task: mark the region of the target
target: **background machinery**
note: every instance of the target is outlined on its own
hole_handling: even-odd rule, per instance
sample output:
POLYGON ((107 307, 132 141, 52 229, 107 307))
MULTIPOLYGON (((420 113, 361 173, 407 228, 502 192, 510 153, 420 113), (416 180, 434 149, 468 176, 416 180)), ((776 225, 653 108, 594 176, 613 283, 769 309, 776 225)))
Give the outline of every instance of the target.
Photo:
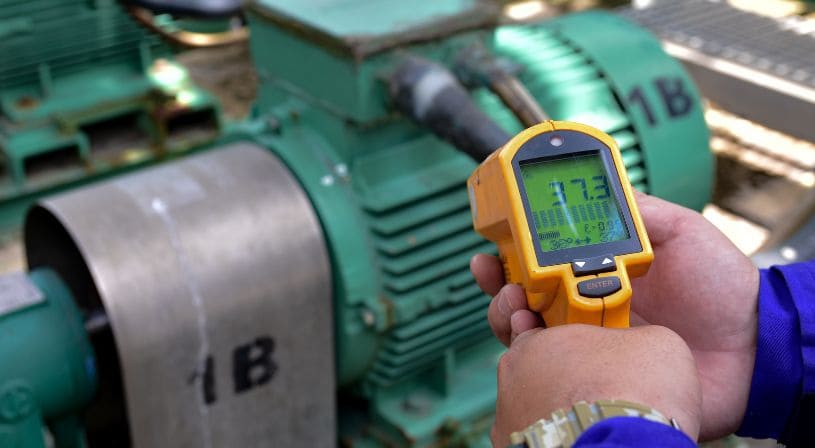
POLYGON ((800 2, 715 2, 707 0, 687 0, 676 2, 657 0, 636 3, 621 10, 623 15, 647 27, 660 37, 667 52, 681 61, 691 74, 710 104, 705 118, 713 131, 711 147, 720 157, 719 169, 725 190, 734 190, 715 199, 722 207, 766 230, 766 236, 755 235, 753 248, 762 250, 752 258, 760 267, 815 258, 812 234, 815 224, 811 219, 815 205, 815 148, 812 144, 815 139, 808 119, 815 101, 815 69, 811 55, 815 49, 815 27, 811 6, 800 2))
POLYGON ((222 124, 218 104, 211 95, 194 84, 183 67, 172 60, 171 49, 133 20, 122 5, 114 0, 87 1, 69 0, 24 2, 5 0, 0 2, 0 155, 0 238, 7 237, 19 229, 26 208, 42 195, 179 154, 213 140, 220 133, 222 124))
POLYGON ((472 254, 495 250, 473 232, 465 184, 478 159, 512 133, 545 116, 588 123, 612 135, 619 144, 632 183, 640 189, 699 210, 710 198, 713 167, 699 94, 679 63, 667 56, 654 36, 613 13, 589 12, 531 24, 502 24, 501 5, 483 0, 443 0, 415 5, 405 2, 260 0, 245 7, 259 87, 252 114, 195 155, 46 198, 28 212, 24 231, 29 273, 0 278, 14 287, 0 289, 0 333, 37 341, 41 347, 0 338, 0 445, 25 447, 134 446, 475 446, 485 443, 495 399, 495 367, 503 348, 491 338, 485 315, 488 300, 473 282, 467 266, 472 254))

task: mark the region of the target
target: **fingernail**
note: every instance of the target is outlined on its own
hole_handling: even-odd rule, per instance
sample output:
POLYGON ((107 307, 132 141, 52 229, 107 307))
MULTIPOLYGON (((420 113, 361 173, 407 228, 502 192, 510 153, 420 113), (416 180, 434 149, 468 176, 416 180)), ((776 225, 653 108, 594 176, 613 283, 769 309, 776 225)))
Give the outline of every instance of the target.
POLYGON ((519 325, 521 317, 521 313, 513 313, 510 317, 510 325, 513 332, 515 331, 515 330, 519 325))
POLYGON ((499 313, 506 318, 510 318, 513 311, 508 302, 509 302, 506 297, 502 290, 497 294, 495 299, 498 301, 497 306, 499 313))
POLYGON ((519 321, 522 317, 522 312, 513 312, 510 317, 510 325, 511 333, 510 340, 513 341, 518 337, 520 333, 518 331, 519 326, 519 321))

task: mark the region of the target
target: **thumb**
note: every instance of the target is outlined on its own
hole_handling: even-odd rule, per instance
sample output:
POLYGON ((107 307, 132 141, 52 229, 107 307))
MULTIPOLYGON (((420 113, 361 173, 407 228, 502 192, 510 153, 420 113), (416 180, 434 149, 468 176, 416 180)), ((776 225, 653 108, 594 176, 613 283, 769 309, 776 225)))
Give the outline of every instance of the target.
POLYGON ((676 229, 678 224, 689 219, 695 219, 701 215, 692 210, 635 190, 635 198, 649 238, 653 245, 660 245, 670 240, 676 236, 676 229))

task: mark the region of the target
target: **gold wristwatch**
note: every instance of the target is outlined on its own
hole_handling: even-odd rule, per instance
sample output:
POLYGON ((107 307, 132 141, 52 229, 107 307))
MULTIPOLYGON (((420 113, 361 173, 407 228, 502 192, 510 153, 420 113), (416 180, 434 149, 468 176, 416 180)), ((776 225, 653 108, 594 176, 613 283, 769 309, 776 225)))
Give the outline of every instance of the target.
POLYGON ((512 433, 510 437, 510 448, 570 448, 581 434, 595 423, 607 418, 623 416, 639 417, 658 422, 680 429, 675 419, 669 419, 656 410, 647 406, 621 400, 601 400, 594 403, 579 402, 569 409, 561 409, 552 413, 549 419, 542 419, 532 424, 524 430, 512 433))

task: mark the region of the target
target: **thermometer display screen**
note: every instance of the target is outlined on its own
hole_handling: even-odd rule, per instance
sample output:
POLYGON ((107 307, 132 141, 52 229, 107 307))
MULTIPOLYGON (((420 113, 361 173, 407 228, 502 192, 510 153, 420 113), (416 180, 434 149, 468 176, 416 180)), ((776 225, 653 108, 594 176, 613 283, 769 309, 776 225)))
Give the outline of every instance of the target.
POLYGON ((629 233, 621 214, 620 207, 611 188, 600 153, 595 151, 540 161, 523 162, 519 165, 536 233, 535 237, 543 252, 586 246, 628 239, 629 233))

